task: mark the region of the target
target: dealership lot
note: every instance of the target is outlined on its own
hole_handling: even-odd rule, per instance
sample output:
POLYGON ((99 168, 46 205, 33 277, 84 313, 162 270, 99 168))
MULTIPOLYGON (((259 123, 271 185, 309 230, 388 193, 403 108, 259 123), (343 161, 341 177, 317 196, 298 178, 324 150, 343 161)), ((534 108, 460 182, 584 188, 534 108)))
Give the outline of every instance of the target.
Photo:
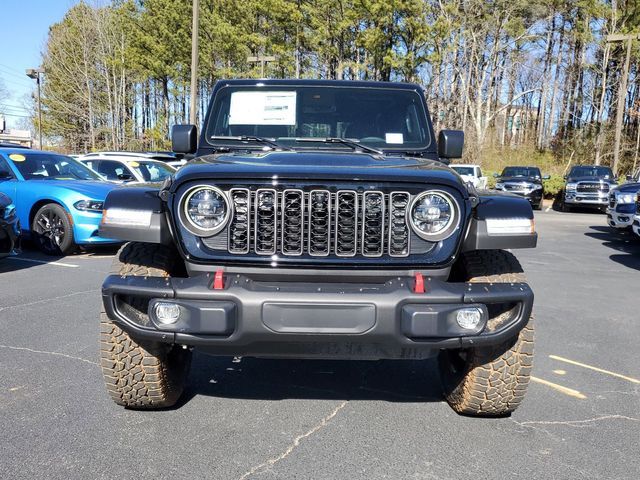
POLYGON ((141 475, 162 478, 267 479, 476 478, 637 478, 640 429, 640 382, 638 300, 640 281, 640 242, 629 233, 614 233, 606 225, 604 214, 538 212, 539 249, 517 252, 536 294, 537 339, 534 377, 525 402, 511 418, 479 419, 457 416, 441 398, 435 362, 358 362, 290 361, 194 357, 185 400, 175 409, 161 412, 129 412, 112 403, 104 389, 98 363, 98 332, 99 288, 110 267, 112 251, 94 251, 51 261, 32 250, 0 263, 0 478, 128 478, 141 475))

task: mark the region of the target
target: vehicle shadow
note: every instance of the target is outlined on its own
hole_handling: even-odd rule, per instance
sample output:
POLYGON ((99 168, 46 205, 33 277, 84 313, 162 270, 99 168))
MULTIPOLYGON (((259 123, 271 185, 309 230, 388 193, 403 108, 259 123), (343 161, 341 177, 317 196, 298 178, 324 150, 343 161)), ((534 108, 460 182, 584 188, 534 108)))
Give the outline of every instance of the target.
POLYGON ((295 360, 219 357, 212 357, 195 351, 187 387, 180 403, 184 404, 197 395, 201 395, 226 398, 272 400, 295 399, 374 400, 393 402, 439 402, 443 400, 436 359, 422 360, 341 361, 337 360, 295 360))
POLYGON ((609 259, 626 267, 640 271, 640 239, 631 230, 615 231, 611 227, 599 226, 590 226, 591 231, 585 233, 586 236, 599 240, 604 246, 621 253, 617 254, 609 255, 609 259))
POLYGON ((59 256, 47 255, 43 253, 30 241, 22 241, 19 255, 13 255, 8 257, 0 258, 0 274, 5 273, 19 271, 54 262, 66 262, 73 261, 74 257, 81 255, 87 257, 109 257, 113 256, 118 252, 119 246, 93 246, 80 249, 70 255, 64 256, 59 256))

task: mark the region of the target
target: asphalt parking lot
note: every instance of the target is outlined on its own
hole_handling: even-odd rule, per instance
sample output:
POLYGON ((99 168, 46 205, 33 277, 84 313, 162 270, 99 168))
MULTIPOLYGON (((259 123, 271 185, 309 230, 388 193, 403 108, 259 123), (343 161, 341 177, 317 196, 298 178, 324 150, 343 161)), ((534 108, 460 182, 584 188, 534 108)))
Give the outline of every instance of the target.
POLYGON ((538 212, 539 249, 517 252, 536 294, 536 351, 533 380, 524 404, 510 418, 480 419, 457 416, 441 398, 435 362, 357 362, 295 361, 194 357, 186 396, 177 408, 160 412, 130 412, 114 405, 106 394, 98 365, 98 334, 99 288, 110 267, 112 251, 98 251, 52 260, 28 249, 19 257, 0 261, 0 478, 125 478, 298 479, 557 478, 639 478, 640 380, 639 342, 640 242, 629 233, 612 233, 602 214, 538 212))

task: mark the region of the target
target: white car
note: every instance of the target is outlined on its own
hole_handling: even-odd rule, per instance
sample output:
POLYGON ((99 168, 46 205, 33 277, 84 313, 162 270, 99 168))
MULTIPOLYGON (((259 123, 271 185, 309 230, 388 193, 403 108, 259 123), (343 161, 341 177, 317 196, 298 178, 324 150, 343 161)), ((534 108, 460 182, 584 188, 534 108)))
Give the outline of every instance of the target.
POLYGON ((480 166, 476 165, 460 164, 453 164, 448 165, 459 174, 465 182, 470 183, 477 189, 486 189, 487 185, 487 177, 483 176, 480 166))
POLYGON ((635 215, 634 218, 632 225, 632 229, 635 234, 639 237, 640 237, 640 215, 635 215))
POLYGON ((138 183, 161 182, 166 178, 176 172, 175 168, 169 165, 164 161, 154 159, 152 154, 134 154, 126 152, 105 152, 103 153, 93 153, 85 155, 79 158, 81 162, 99 174, 107 180, 119 183, 138 183))

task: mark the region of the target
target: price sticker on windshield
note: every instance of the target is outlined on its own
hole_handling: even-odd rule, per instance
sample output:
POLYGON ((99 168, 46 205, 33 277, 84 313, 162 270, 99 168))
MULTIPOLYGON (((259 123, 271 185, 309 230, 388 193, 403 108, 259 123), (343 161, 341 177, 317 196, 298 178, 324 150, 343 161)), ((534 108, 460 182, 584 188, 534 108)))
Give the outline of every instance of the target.
POLYGON ((296 91, 238 91, 232 93, 231 97, 229 113, 229 125, 296 125, 296 91))
POLYGON ((22 162, 26 160, 26 158, 24 155, 20 154, 11 154, 10 153, 9 158, 15 162, 22 162))

